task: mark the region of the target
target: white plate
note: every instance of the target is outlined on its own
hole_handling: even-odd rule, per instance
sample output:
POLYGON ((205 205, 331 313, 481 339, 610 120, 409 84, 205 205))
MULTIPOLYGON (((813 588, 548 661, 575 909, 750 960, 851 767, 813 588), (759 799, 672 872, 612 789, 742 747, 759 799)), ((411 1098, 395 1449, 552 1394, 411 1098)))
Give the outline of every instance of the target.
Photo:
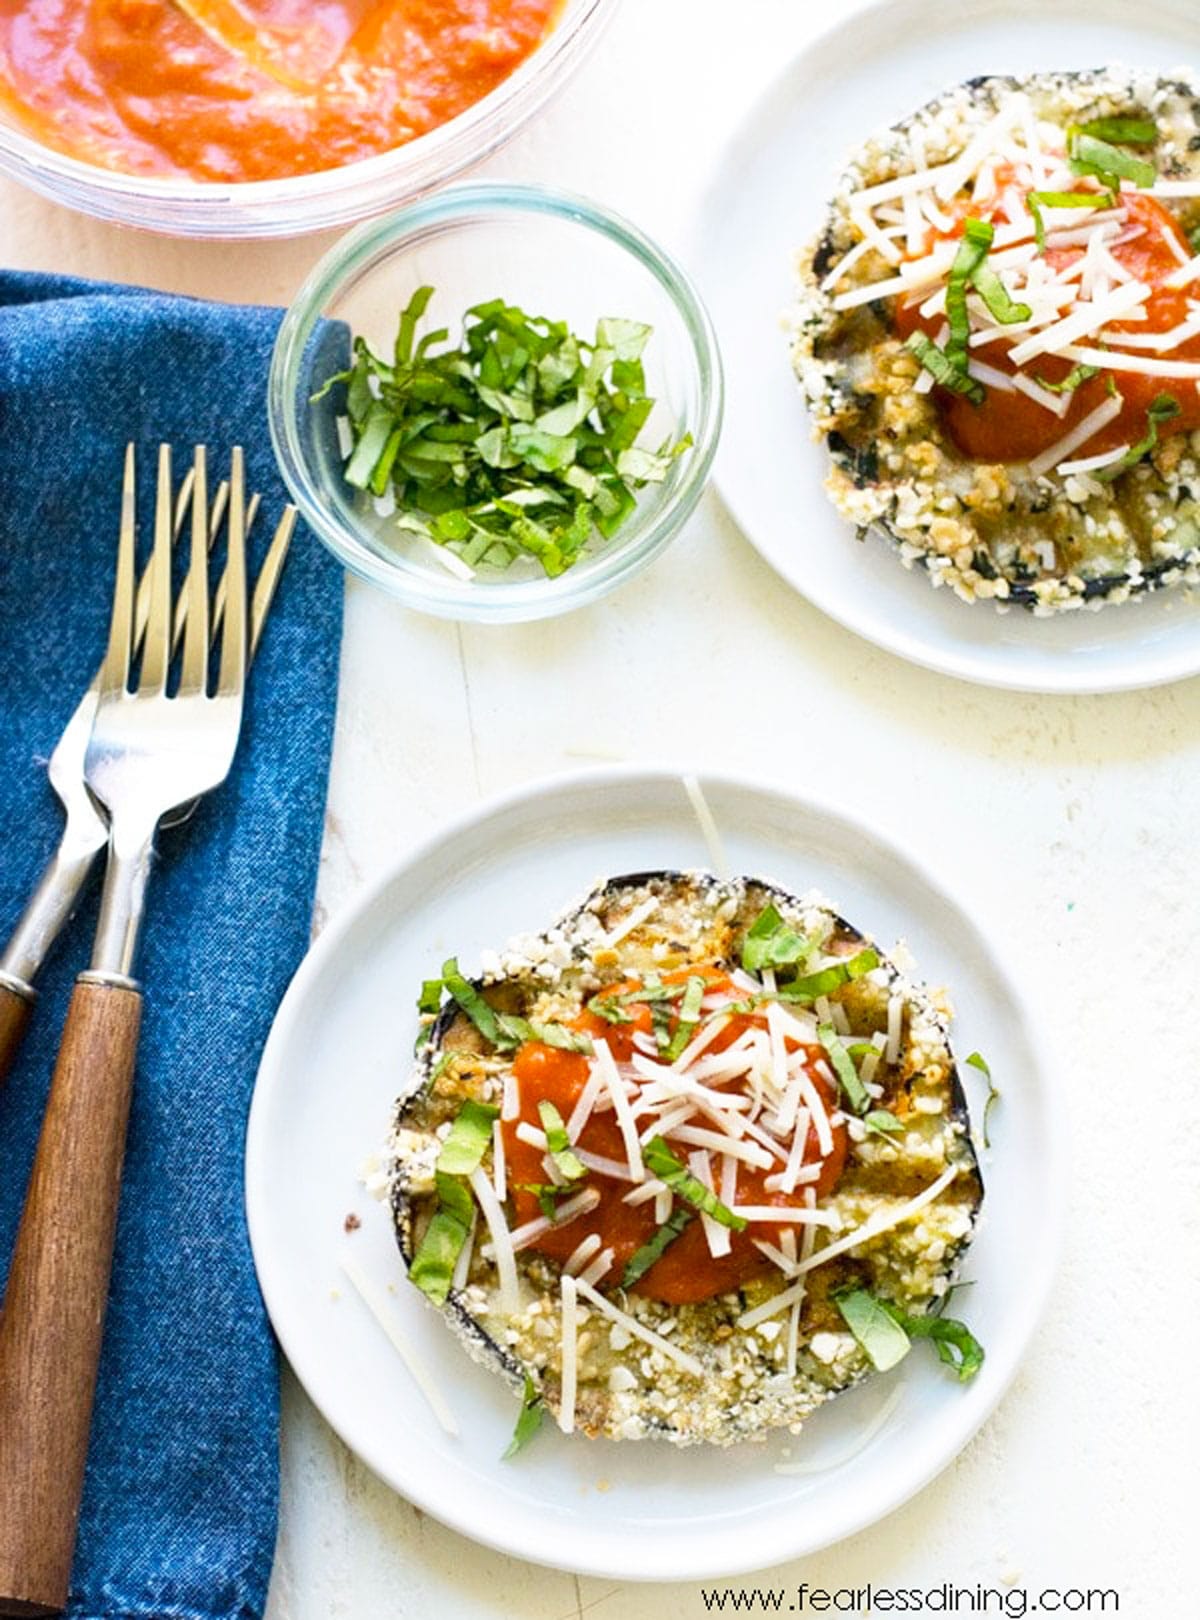
POLYGON ((773 567, 824 612, 867 639, 917 663, 976 682, 1032 691, 1087 692, 1134 688, 1174 680, 1200 671, 1200 603, 1171 592, 1105 609, 1037 619, 1023 610, 1000 613, 989 603, 967 604, 902 567, 889 542, 874 534, 861 546, 823 492, 828 453, 811 441, 808 415, 790 368, 779 318, 791 299, 794 252, 820 230, 827 199, 851 149, 872 133, 971 75, 1092 66, 1119 61, 1167 70, 1196 56, 1196 20, 1190 0, 887 0, 841 21, 799 56, 754 108, 731 142, 702 206, 694 262, 721 340, 726 376, 726 419, 714 477, 739 526, 773 567))
POLYGON ((826 892, 850 920, 886 945, 906 936, 928 981, 953 986, 959 1052, 984 1051, 1004 1092, 996 1111, 983 1224, 971 1251, 964 1312, 988 1349, 984 1371, 962 1387, 930 1355, 914 1352, 889 1379, 876 1378, 818 1413, 804 1434, 724 1451, 566 1439, 550 1425, 516 1462, 500 1462, 515 1416, 515 1400, 500 1379, 470 1362, 436 1311, 404 1279, 386 1211, 363 1194, 357 1172, 384 1139, 394 1096, 410 1066, 418 983, 453 952, 473 971, 482 949, 543 925, 603 874, 712 864, 678 774, 614 768, 553 780, 484 807, 416 851, 326 930, 299 971, 280 1009, 261 1067, 248 1130, 246 1199, 261 1288, 284 1350, 307 1391, 348 1445, 398 1491, 464 1534, 530 1560, 617 1579, 698 1579, 756 1569, 821 1547, 875 1521, 920 1488, 957 1454, 988 1414, 1015 1372, 1050 1281, 1063 1188, 1044 1042, 979 922, 905 855, 842 813, 771 788, 706 777, 703 789, 726 842, 731 869, 826 892), (395 1352, 338 1268, 347 1253, 394 1293, 388 1299, 459 1421, 460 1437, 444 1434, 395 1352), (798 1478, 773 1472, 787 1447, 792 1459, 838 1459, 898 1384, 901 1394, 882 1429, 859 1455, 822 1473, 798 1478), (362 1210, 363 1228, 346 1236, 344 1216, 362 1210))

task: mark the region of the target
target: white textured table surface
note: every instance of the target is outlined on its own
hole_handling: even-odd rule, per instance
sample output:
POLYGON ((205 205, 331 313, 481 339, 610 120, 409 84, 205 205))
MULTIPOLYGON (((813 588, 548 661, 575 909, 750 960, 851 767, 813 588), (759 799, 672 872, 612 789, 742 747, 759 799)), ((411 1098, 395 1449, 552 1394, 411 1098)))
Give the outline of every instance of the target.
MULTIPOLYGON (((1176 1620, 1197 1612, 1190 1550, 1199 1436, 1194 1386, 1200 1209, 1188 1112, 1200 1079, 1192 1002, 1200 976, 1196 831, 1200 802, 1200 681, 1116 699, 1033 699, 959 685, 896 662, 833 626, 777 582, 709 495, 671 553, 620 593, 564 621, 514 628, 461 628, 413 616, 353 581, 348 589, 339 719, 318 910, 323 919, 439 820, 496 790, 598 757, 648 761, 679 757, 687 737, 708 766, 812 781, 854 806, 884 808, 892 834, 956 881, 981 889, 998 918, 1029 943, 1022 970, 1042 984, 1059 1021, 1074 1159, 1066 1249, 1052 1306, 1014 1389, 957 1463, 906 1507, 854 1539, 763 1579, 773 1587, 971 1584, 1118 1588, 1121 1615, 1176 1620), (716 721, 708 742, 695 720, 699 705, 716 721), (789 701, 745 702, 748 691, 789 701)), ((551 110, 491 165, 492 173, 563 183, 607 199, 674 246, 682 244, 697 188, 737 110, 832 11, 806 0, 628 0, 593 57, 551 110)), ((424 1616, 683 1620, 707 1612, 697 1585, 634 1588, 537 1569, 477 1548, 396 1498, 349 1455, 288 1378, 284 1403, 282 1526, 268 1620, 424 1616)), ((174 243, 100 227, 0 182, 4 260, 228 298, 286 301, 327 239, 256 246, 174 243)))

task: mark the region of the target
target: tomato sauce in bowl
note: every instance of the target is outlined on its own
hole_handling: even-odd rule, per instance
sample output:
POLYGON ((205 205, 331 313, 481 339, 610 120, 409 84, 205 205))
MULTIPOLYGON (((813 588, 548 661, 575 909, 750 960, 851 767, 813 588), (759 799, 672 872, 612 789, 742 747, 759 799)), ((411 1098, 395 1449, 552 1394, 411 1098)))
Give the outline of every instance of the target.
POLYGON ((235 183, 280 179, 329 170, 397 148, 445 124, 489 94, 527 59, 558 20, 563 0, 73 0, 0 0, 0 107, 11 122, 48 147, 95 165, 127 174, 235 183))

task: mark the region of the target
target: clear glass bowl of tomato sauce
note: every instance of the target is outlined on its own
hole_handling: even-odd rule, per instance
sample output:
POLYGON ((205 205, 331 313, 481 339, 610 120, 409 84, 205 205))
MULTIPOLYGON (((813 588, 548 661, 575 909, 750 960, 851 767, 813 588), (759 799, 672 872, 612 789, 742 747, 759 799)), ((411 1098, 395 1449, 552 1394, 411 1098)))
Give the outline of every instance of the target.
POLYGON ((271 365, 268 404, 273 445, 285 480, 306 521, 348 570, 386 589, 411 607, 437 616, 482 622, 514 622, 548 617, 585 605, 631 578, 662 552, 691 515, 707 480, 719 436, 723 398, 721 361, 713 325, 687 273, 637 226, 586 198, 537 186, 479 183, 455 186, 349 234, 313 270, 282 322, 271 365), (417 289, 434 287, 425 325, 448 330, 456 341, 466 311, 496 298, 518 306, 528 315, 566 322, 573 334, 589 341, 600 318, 617 317, 651 326, 642 357, 647 392, 656 403, 637 443, 655 448, 690 437, 690 447, 675 457, 664 480, 641 487, 634 508, 608 541, 594 537, 580 559, 556 577, 548 577, 532 557, 464 579, 447 569, 432 540, 405 535, 371 495, 350 486, 345 479, 344 389, 321 394, 325 382, 346 365, 349 335, 364 338, 378 355, 392 352, 401 312, 417 289))
POLYGON ((458 116, 391 150, 333 168, 287 178, 238 182, 194 180, 121 172, 68 155, 37 139, 7 114, 0 97, 0 171, 55 201, 94 217, 163 234, 212 239, 261 239, 287 237, 352 223, 425 194, 471 169, 498 150, 559 91, 598 37, 618 0, 563 0, 553 27, 515 71, 458 116))

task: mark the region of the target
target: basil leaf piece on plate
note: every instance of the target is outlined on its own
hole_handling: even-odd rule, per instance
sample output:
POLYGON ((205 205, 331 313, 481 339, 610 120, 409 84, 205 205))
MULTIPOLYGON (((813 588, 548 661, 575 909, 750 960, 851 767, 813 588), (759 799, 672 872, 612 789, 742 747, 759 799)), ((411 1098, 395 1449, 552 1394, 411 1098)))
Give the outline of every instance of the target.
POLYGON ((835 1302, 851 1333, 865 1353, 876 1371, 885 1372, 896 1366, 911 1350, 911 1342, 907 1333, 883 1305, 868 1290, 860 1288, 840 1291, 834 1295, 835 1302))
POLYGON ((540 1391, 527 1371, 524 1376, 524 1388, 521 1406, 509 1445, 503 1453, 501 1460, 510 1460, 527 1447, 539 1432, 545 1412, 545 1406, 540 1391))

